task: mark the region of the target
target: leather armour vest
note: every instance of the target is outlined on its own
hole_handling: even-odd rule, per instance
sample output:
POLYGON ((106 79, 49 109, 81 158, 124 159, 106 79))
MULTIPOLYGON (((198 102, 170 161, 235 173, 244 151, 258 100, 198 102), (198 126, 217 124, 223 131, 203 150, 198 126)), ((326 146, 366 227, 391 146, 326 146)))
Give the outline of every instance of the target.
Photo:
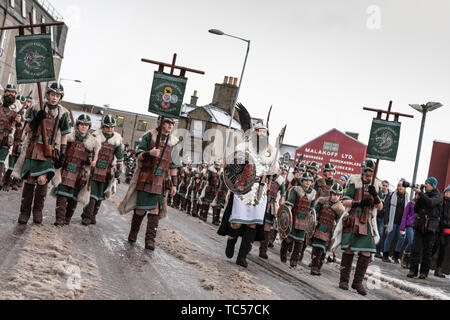
POLYGON ((323 205, 318 215, 318 219, 317 226, 314 233, 313 237, 322 240, 326 242, 326 245, 328 245, 331 239, 332 235, 334 229, 335 221, 337 214, 332 210, 330 204, 325 204, 327 205, 323 205))
POLYGON ((111 173, 111 166, 114 160, 114 155, 116 146, 111 144, 106 141, 104 141, 98 154, 98 159, 96 165, 94 169, 92 180, 98 182, 107 183, 112 178, 111 173))
POLYGON ((88 160, 88 151, 85 147, 83 142, 79 141, 75 141, 68 144, 68 148, 66 154, 66 159, 62 171, 62 184, 68 187, 78 189, 77 185, 78 185, 82 177, 83 167, 88 160))

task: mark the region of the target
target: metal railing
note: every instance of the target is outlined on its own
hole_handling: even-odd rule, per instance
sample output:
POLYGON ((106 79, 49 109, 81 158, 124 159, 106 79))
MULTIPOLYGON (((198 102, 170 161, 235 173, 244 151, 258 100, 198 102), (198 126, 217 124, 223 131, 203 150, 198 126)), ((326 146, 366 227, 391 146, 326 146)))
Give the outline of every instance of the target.
POLYGON ((63 21, 64 19, 60 13, 51 5, 49 1, 45 0, 36 0, 49 15, 56 21, 63 21))

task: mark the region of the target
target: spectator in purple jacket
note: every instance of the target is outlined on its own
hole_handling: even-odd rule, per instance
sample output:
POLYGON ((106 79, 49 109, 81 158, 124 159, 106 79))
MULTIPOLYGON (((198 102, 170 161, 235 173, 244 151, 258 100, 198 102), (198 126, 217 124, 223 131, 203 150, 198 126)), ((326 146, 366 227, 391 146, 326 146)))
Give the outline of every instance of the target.
POLYGON ((396 251, 400 252, 406 238, 408 242, 401 260, 401 267, 409 269, 409 264, 411 251, 411 247, 413 242, 414 236, 413 224, 417 214, 414 210, 415 201, 417 200, 419 194, 415 194, 415 197, 409 202, 405 208, 402 218, 400 229, 400 236, 397 243, 396 247, 396 251))

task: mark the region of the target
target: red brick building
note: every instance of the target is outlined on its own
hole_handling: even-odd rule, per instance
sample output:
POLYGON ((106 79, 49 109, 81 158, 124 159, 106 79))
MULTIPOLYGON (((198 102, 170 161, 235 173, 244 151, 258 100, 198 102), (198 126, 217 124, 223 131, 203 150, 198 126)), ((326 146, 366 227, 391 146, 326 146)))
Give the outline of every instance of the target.
POLYGON ((300 155, 303 155, 303 162, 317 161, 322 169, 326 163, 331 163, 335 165, 336 169, 336 175, 352 175, 361 173, 361 163, 365 160, 367 147, 368 146, 352 137, 336 129, 332 129, 319 137, 298 148, 296 154, 294 163, 298 163, 300 155))
POLYGON ((450 183, 450 142, 440 141, 434 140, 433 146, 429 169, 428 177, 434 176, 438 181, 437 189, 442 192, 450 183))

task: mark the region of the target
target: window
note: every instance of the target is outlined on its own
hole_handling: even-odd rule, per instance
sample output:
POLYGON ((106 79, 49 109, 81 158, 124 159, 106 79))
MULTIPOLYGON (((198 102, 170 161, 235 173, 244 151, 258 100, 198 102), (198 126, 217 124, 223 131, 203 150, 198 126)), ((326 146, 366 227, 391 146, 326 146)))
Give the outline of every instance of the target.
POLYGON ((26 0, 22 0, 22 15, 25 19, 27 17, 26 8, 26 0))
POLYGON ((15 6, 15 0, 10 0, 10 4, 13 9, 15 6))
POLYGON ((205 121, 198 120, 194 120, 194 118, 191 122, 190 131, 190 133, 193 138, 197 138, 202 139, 204 133, 205 127, 205 121))
POLYGON ((122 128, 123 128, 124 121, 124 117, 122 116, 117 116, 116 119, 117 123, 117 127, 122 128))
POLYGON ((148 122, 144 120, 139 120, 137 128, 138 131, 146 131, 147 129, 147 124, 148 122))
POLYGON ((339 144, 330 142, 324 142, 323 151, 335 152, 337 153, 339 149, 339 144))
POLYGON ((8 30, 3 30, 0 43, 0 48, 4 50, 8 35, 8 30))
POLYGON ((33 22, 36 23, 36 10, 33 6, 32 12, 33 22))

